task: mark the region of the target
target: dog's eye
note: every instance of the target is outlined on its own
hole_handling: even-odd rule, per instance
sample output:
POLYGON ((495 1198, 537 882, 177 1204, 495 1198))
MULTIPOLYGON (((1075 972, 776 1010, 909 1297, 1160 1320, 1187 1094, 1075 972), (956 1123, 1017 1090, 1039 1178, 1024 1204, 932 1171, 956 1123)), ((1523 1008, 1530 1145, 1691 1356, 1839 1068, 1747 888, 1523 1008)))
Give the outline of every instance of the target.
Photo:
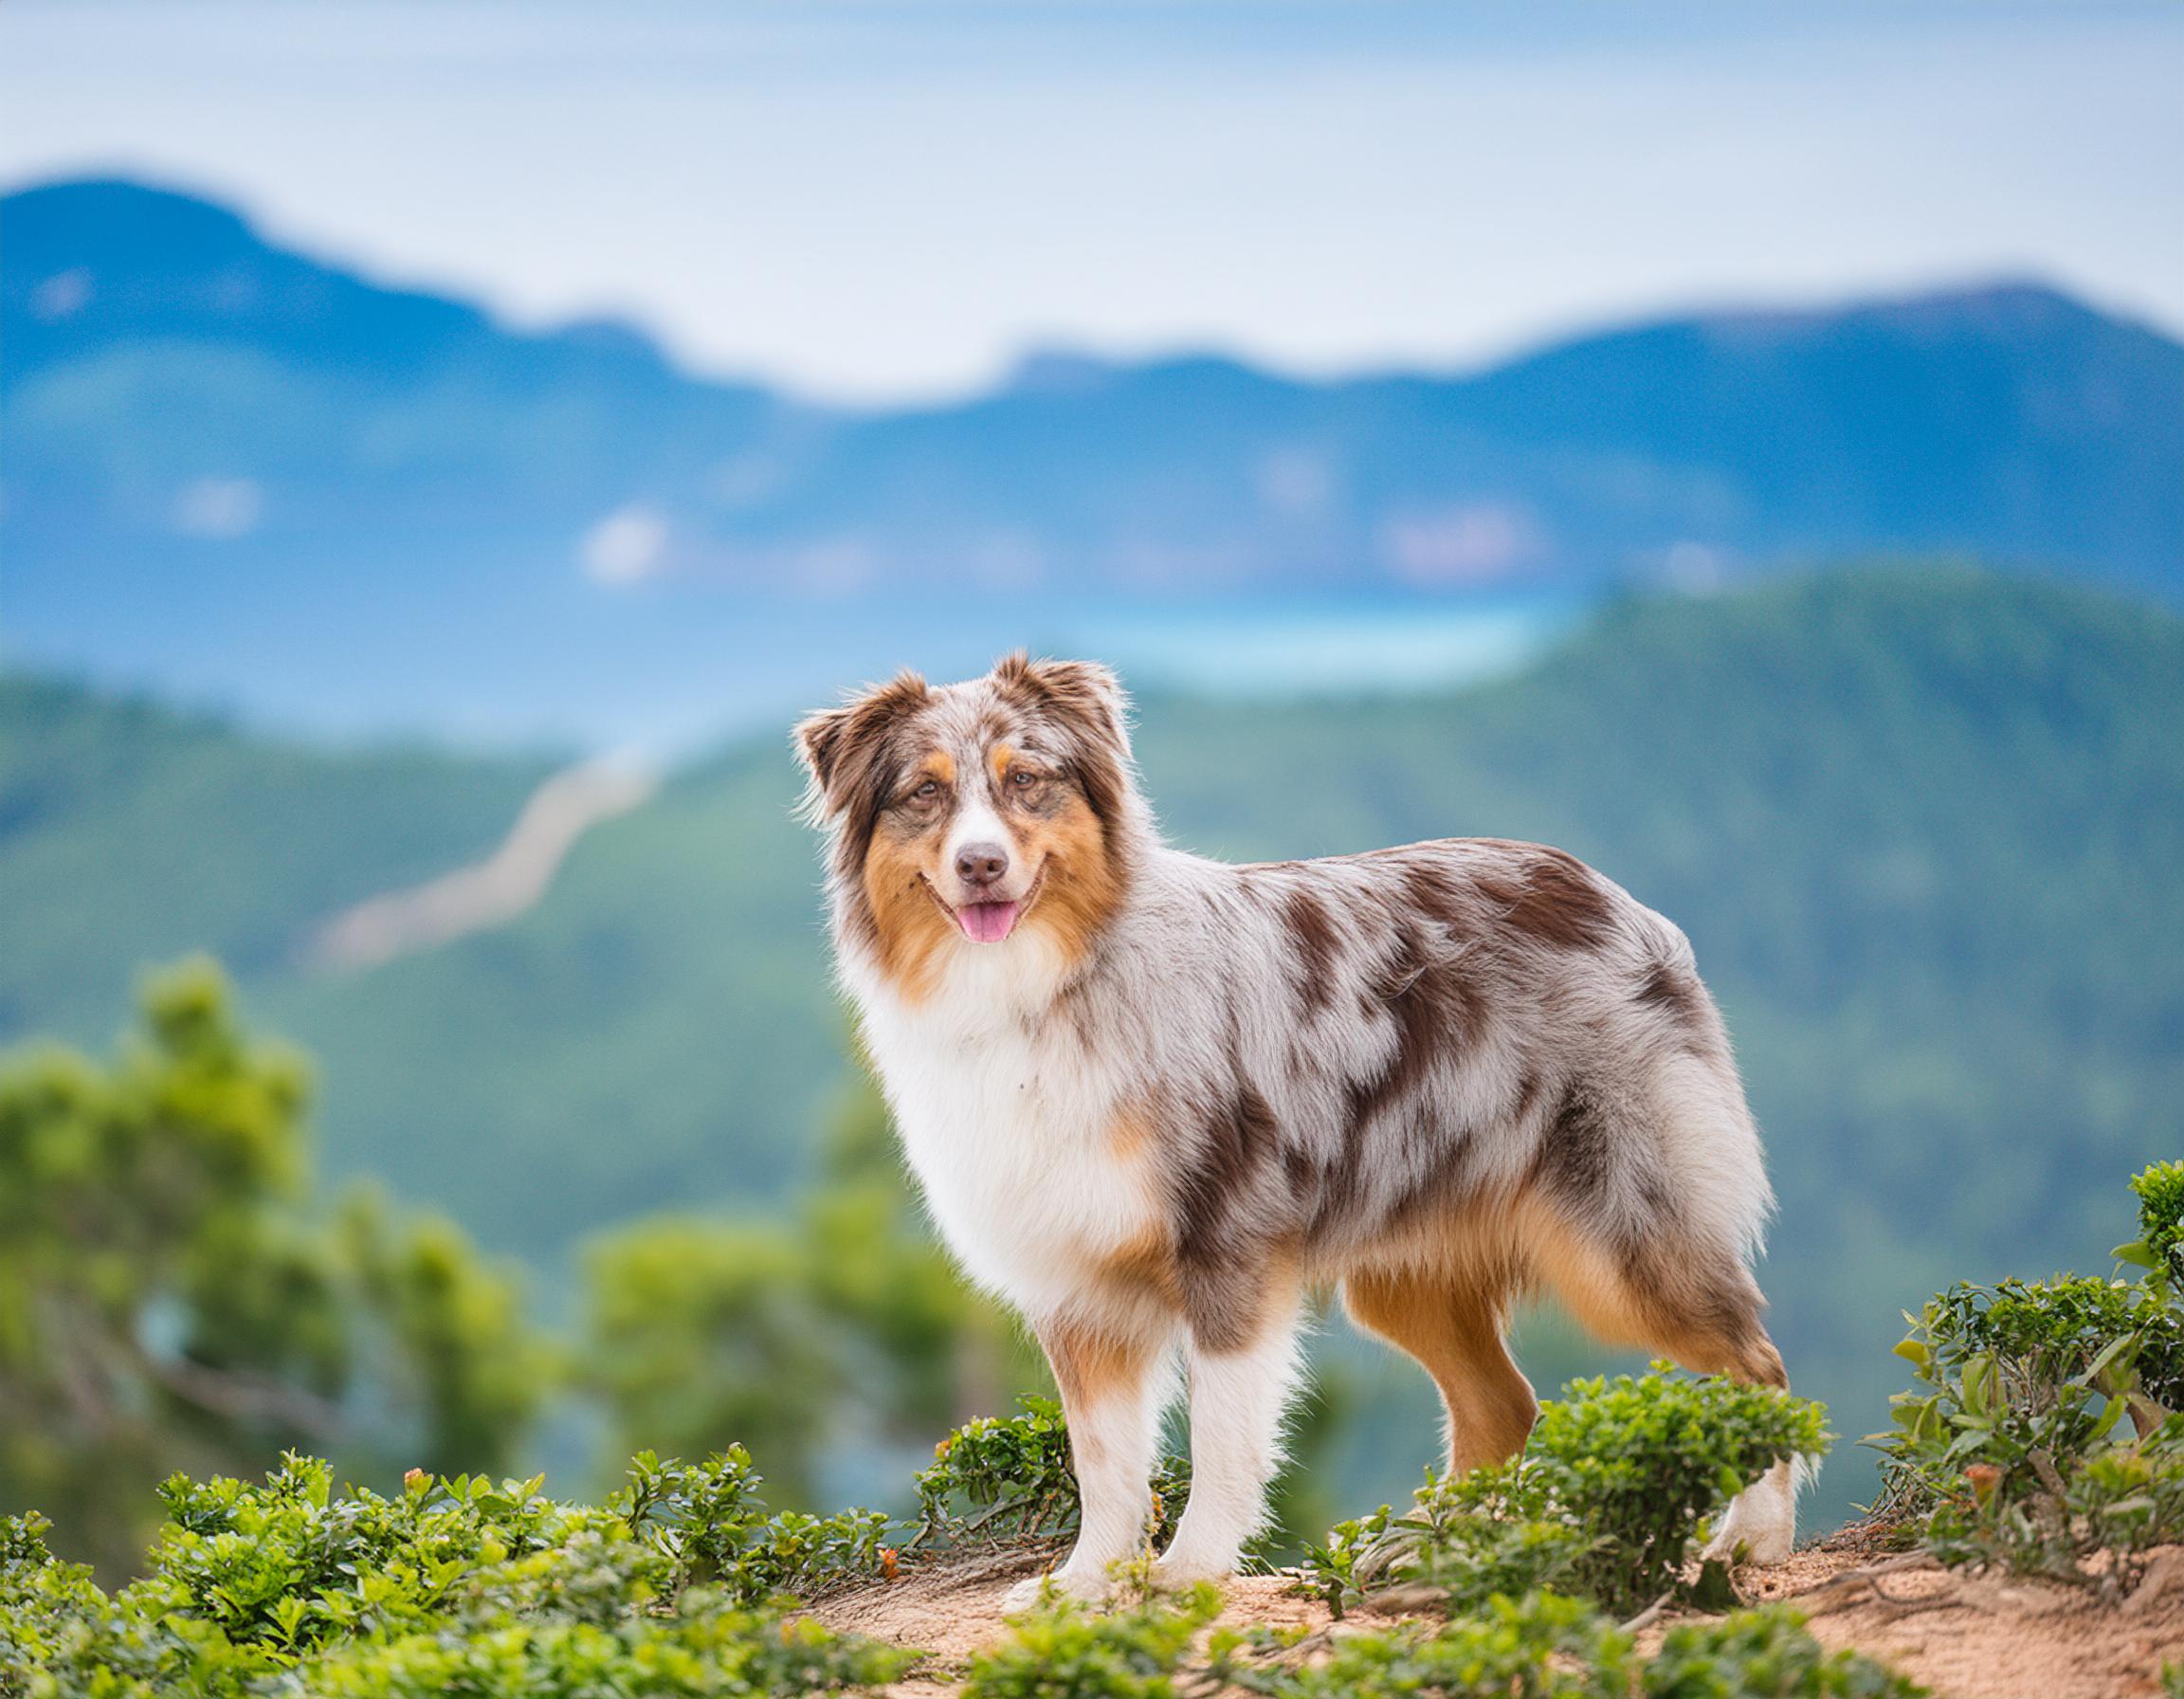
POLYGON ((1010 786, 1020 791, 1028 789, 1039 782, 1040 775, 1028 769, 1017 768, 1008 776, 1010 786))
POLYGON ((937 797, 940 792, 940 787, 937 779, 927 778, 914 789, 910 794, 910 798, 915 801, 929 802, 937 797))

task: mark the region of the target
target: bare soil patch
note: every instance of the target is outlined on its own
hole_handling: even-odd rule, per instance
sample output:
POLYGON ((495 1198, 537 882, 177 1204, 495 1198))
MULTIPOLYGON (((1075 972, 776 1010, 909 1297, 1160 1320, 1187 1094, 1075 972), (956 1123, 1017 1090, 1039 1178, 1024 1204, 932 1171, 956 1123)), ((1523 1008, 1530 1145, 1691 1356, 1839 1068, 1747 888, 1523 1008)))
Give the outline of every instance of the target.
MULTIPOLYGON (((1853 1528, 1804 1549, 1781 1564, 1747 1567, 1737 1576, 1739 1592, 1754 1601, 1786 1601, 1807 1614, 1812 1633, 1829 1648, 1851 1648, 1893 1665, 1944 1699, 2139 1699, 2159 1694, 2161 1663, 2184 1660, 2184 1546, 2164 1552, 2132 1601, 2106 1605, 2084 1590, 2009 1577, 1954 1575, 1915 1557, 1894 1554, 1868 1530, 1853 1528)), ((926 1653, 912 1678, 888 1690, 899 1699, 936 1699, 957 1692, 971 1654, 1000 1640, 1008 1633, 1000 1600, 1010 1585, 1053 1562, 1049 1549, 953 1554, 904 1566, 898 1580, 847 1590, 817 1603, 810 1614, 830 1627, 926 1653)), ((1225 1585, 1225 1623, 1327 1628, 1331 1617, 1323 1603, 1297 1593, 1293 1577, 1241 1577, 1225 1585)), ((1388 1620, 1356 1612, 1333 1633, 1388 1620)), ((1644 1638, 1656 1644, 1664 1624, 1655 1624, 1644 1638)))

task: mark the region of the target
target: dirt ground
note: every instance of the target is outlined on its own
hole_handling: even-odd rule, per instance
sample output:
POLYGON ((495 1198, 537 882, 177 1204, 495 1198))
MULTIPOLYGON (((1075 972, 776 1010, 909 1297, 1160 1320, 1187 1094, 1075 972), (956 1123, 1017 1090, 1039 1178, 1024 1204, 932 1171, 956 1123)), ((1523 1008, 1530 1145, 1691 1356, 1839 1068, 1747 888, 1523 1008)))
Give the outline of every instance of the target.
MULTIPOLYGON (((2112 1607, 2077 1589, 2013 1579, 1952 1575, 1919 1558, 1891 1556, 1854 1529, 1800 1551, 1779 1565, 1748 1567, 1737 1576, 1739 1591, 1751 1600, 1791 1602, 1807 1615, 1812 1633, 1829 1648, 1854 1648, 1891 1664, 1945 1699, 2133 1699, 2159 1694, 2162 1661, 2184 1661, 2184 1546, 2162 1553, 2134 1599, 2112 1607)), ((936 1699, 955 1693, 970 1655, 1006 1635, 999 1600, 1011 1583, 1052 1562, 1052 1554, 1016 1551, 956 1556, 905 1566, 897 1580, 846 1592, 815 1606, 812 1614, 829 1626, 927 1653, 912 1678, 888 1690, 899 1699, 936 1699)), ((1226 1623, 1328 1628, 1326 1607, 1297 1594, 1290 1577, 1242 1577, 1226 1585, 1226 1623)), ((1334 1634, 1387 1619, 1355 1612, 1334 1634)), ((1658 1640, 1658 1624, 1641 1641, 1658 1640)))

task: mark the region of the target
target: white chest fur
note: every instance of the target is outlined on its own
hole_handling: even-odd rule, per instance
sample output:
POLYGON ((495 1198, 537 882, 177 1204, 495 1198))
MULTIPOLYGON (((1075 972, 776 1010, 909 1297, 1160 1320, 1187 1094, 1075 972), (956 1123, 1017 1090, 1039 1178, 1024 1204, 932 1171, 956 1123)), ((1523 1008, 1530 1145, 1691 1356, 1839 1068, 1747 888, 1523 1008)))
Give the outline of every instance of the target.
POLYGON ((1052 984, 1042 964, 1013 944, 964 952, 925 1003, 907 1007, 884 985, 853 982, 871 1050, 911 1162, 944 1237, 972 1278, 1036 1318, 1059 1307, 1082 1288, 1087 1269, 1108 1258, 1153 1225, 1156 1207, 1146 1176, 1116 1136, 1123 1091, 1110 1063, 1087 1054, 1066 1021, 1043 1017, 1052 984))

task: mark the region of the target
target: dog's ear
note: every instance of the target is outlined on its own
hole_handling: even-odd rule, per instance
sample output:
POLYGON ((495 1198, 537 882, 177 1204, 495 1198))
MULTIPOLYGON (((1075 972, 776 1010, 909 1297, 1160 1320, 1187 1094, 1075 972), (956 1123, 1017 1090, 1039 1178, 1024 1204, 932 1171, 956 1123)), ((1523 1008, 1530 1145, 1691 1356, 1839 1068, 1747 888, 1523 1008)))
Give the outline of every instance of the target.
POLYGON ((1131 760, 1128 699, 1116 674, 1102 664, 1082 661, 1030 660, 1024 651, 1016 651, 996 664, 993 676, 1005 693, 1015 695, 1108 749, 1123 766, 1131 760))
POLYGON ((904 715, 926 703, 930 690, 921 676, 906 669, 886 685, 867 688, 835 707, 815 712, 798 723, 792 732, 792 746, 810 779, 801 810, 813 824, 826 824, 841 817, 870 780, 888 730, 904 715))
POLYGON ((1126 816, 1134 786, 1128 700, 1116 675, 1101 664, 1077 661, 1031 661, 1020 650, 998 662, 993 676, 1000 692, 1065 733, 1071 747, 1069 766, 1096 814, 1110 826, 1126 816))

